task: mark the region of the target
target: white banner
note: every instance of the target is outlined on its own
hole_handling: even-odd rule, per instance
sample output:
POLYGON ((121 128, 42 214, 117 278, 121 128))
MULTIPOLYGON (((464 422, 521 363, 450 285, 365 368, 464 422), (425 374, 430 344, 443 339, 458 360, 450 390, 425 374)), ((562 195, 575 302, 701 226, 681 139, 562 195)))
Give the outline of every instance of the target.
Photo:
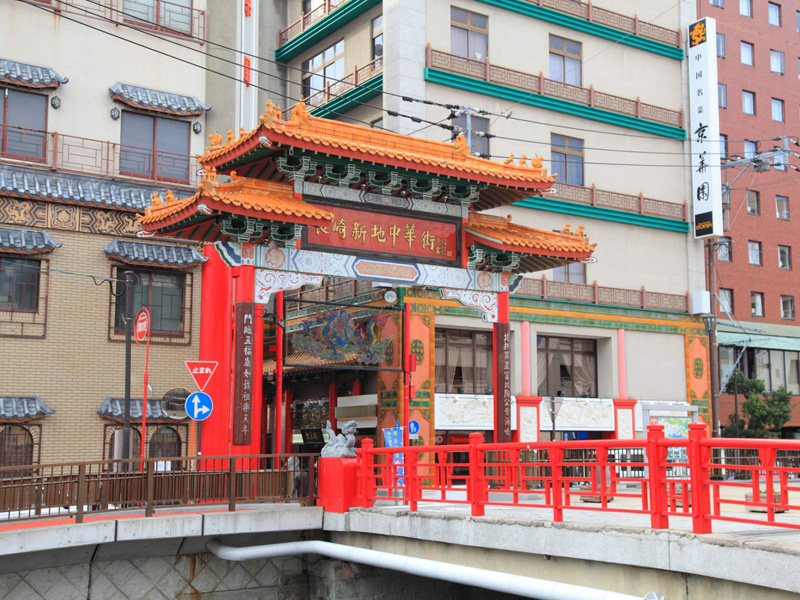
POLYGON ((723 219, 720 160, 722 149, 719 128, 716 23, 713 18, 705 18, 691 24, 688 28, 689 49, 688 53, 690 106, 689 118, 691 142, 692 194, 694 238, 700 238, 723 235, 723 219))

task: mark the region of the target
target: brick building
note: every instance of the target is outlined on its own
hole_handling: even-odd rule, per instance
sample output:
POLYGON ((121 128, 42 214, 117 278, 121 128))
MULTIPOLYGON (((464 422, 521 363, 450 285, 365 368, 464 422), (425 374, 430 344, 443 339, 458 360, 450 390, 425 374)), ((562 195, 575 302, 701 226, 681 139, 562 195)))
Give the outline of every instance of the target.
MULTIPOLYGON (((0 42, 0 465, 101 459, 114 456, 113 432, 121 427, 125 348, 118 280, 127 269, 135 271, 134 310, 148 305, 153 318, 146 452, 155 457, 186 453, 188 438, 185 414, 171 410, 193 385, 183 361, 197 358, 202 251, 189 244, 138 239, 137 214, 150 204, 152 194, 170 187, 177 196, 190 194, 197 175, 194 155, 202 152, 205 121, 205 72, 126 42, 121 37, 203 66, 195 53, 175 47, 174 38, 194 47, 205 32, 205 2, 162 4, 161 12, 152 10, 153 2, 124 2, 126 13, 112 10, 118 3, 70 3, 55 17, 50 6, 0 0, 0 42), (167 392, 174 404, 160 402, 167 392), (34 45, 31 32, 40 32, 34 45)), ((144 348, 133 347, 132 387, 135 452, 141 442, 137 423, 142 411, 144 348)))
MULTIPOLYGON (((797 198, 796 173, 779 159, 772 159, 757 169, 751 166, 742 174, 743 166, 723 170, 723 183, 741 175, 733 186, 726 210, 726 238, 730 243, 717 249, 715 291, 720 298, 715 308, 719 311, 718 339, 722 383, 726 381, 740 356, 739 365, 748 376, 763 379, 769 391, 784 385, 795 398, 794 416, 785 430, 788 435, 800 425, 800 339, 795 303, 800 295, 799 281, 793 261, 800 249, 797 245, 799 209, 792 207, 797 198)), ((723 155, 731 159, 756 157, 781 145, 780 138, 787 135, 797 142, 800 95, 797 47, 800 40, 800 11, 795 3, 761 0, 704 0, 698 4, 699 15, 713 17, 717 22, 720 131, 723 135, 723 155)), ((733 395, 721 394, 720 419, 724 426, 734 412, 733 395)))

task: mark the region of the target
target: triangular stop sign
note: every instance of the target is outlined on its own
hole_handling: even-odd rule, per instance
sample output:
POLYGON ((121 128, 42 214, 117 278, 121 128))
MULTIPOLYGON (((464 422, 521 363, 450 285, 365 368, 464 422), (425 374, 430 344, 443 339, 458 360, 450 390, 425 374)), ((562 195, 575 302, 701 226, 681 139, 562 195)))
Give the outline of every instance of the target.
POLYGON ((199 390, 203 391, 218 366, 218 361, 184 361, 199 390))

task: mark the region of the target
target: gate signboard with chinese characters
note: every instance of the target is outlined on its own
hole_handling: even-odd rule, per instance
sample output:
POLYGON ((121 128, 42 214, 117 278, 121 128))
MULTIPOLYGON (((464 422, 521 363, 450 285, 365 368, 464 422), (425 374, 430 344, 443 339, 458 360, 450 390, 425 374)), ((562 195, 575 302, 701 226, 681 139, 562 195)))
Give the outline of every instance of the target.
POLYGON ((525 273, 547 270, 590 259, 594 249, 582 227, 558 231, 533 229, 485 212, 550 192, 554 179, 538 157, 493 161, 473 156, 463 135, 450 144, 311 116, 301 101, 286 119, 280 108, 269 102, 254 131, 212 136, 206 154, 200 160, 205 172, 195 195, 185 198, 156 196, 139 223, 149 233, 206 243, 202 285, 200 358, 220 361, 219 373, 208 384, 208 392, 220 403, 203 436, 203 454, 284 451, 291 446, 290 398, 283 386, 284 369, 377 371, 377 429, 390 428, 397 419, 407 429, 412 418, 419 426, 417 444, 433 444, 435 433, 435 315, 417 311, 410 300, 416 290, 449 290, 446 302, 457 301, 470 311, 479 310, 495 328, 495 428, 500 440, 510 440, 510 344, 508 298, 525 273), (268 394, 261 394, 265 320, 256 317, 256 308, 275 315, 274 373, 275 421, 270 442, 260 416, 268 394), (353 286, 350 294, 339 294, 350 278, 398 288, 392 301, 371 286, 353 286), (295 298, 284 297, 284 291, 325 284, 324 290, 302 290, 295 298))
POLYGON ((330 225, 306 228, 303 247, 308 249, 329 250, 354 254, 413 257, 421 262, 439 262, 457 264, 459 257, 459 234, 460 222, 453 220, 424 219, 402 214, 371 211, 363 207, 349 208, 338 206, 324 205, 334 215, 330 225))
POLYGON ((233 445, 249 445, 251 441, 253 392, 254 357, 255 303, 251 302, 237 302, 236 307, 236 328, 235 332, 236 348, 233 418, 233 445))
POLYGON ((700 238, 723 235, 723 220, 720 157, 724 150, 720 137, 719 125, 716 37, 716 24, 714 18, 705 18, 689 25, 689 49, 688 64, 689 70, 691 141, 694 238, 700 238))

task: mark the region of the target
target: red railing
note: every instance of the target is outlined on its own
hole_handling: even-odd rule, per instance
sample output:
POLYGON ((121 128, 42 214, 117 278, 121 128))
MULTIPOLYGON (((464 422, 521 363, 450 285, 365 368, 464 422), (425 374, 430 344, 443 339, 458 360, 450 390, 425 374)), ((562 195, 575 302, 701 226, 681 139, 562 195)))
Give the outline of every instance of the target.
POLYGON ((428 43, 426 54, 426 67, 439 69, 527 91, 532 93, 561 99, 571 102, 677 127, 684 127, 683 110, 673 110, 642 102, 638 97, 634 100, 596 91, 593 87, 585 88, 546 78, 541 73, 537 75, 494 65, 487 59, 480 61, 432 49, 428 43))
POLYGON ((304 31, 309 27, 346 3, 350 0, 324 0, 322 4, 313 10, 307 13, 303 13, 299 19, 291 24, 286 28, 279 31, 279 39, 278 44, 279 46, 284 44, 304 31))
POLYGON ((470 505, 472 516, 484 516, 487 505, 551 510, 553 521, 560 522, 571 510, 648 515, 652 529, 670 528, 670 517, 690 517, 694 533, 710 533, 714 520, 800 529, 800 519, 780 516, 782 512, 800 509, 800 441, 708 438, 705 424, 691 424, 688 439, 665 438, 663 426, 649 426, 647 439, 490 444, 483 443, 483 433, 470 434, 469 443, 461 445, 394 448, 373 448, 371 440, 364 440, 358 463, 358 500, 363 507, 371 507, 376 501, 401 500, 415 512, 420 502, 470 505), (745 489, 751 493, 740 498, 735 491, 745 489), (458 462, 458 455, 469 457, 467 462, 458 462), (403 465, 393 458, 402 455, 403 465), (617 498, 619 507, 610 504, 617 498))
POLYGON ((52 170, 104 177, 162 183, 193 187, 197 185, 197 158, 192 156, 124 145, 107 141, 64 135, 59 133, 25 129, 0 124, 0 161, 12 163, 48 167, 52 170))
POLYGON ((325 85, 325 89, 314 93, 302 99, 308 106, 320 106, 350 91, 359 85, 371 79, 382 72, 383 62, 383 57, 378 57, 366 65, 360 68, 354 67, 353 71, 338 81, 331 82, 325 85))
POLYGON ((206 15, 205 11, 165 0, 72 0, 68 3, 57 0, 37 0, 45 4, 50 4, 57 12, 72 13, 103 20, 110 20, 156 31, 161 34, 204 39, 206 31, 206 15))
POLYGON ((61 464, 31 465, 0 467, 0 522, 48 517, 74 517, 79 524, 87 512, 95 513, 142 509, 144 516, 152 516, 156 508, 173 508, 181 506, 223 504, 231 511, 235 510, 237 502, 298 502, 313 506, 316 496, 316 455, 308 454, 286 455, 248 455, 234 457, 205 457, 194 459, 183 457, 101 461, 61 464))
POLYGON ((512 295, 516 296, 569 301, 600 305, 626 306, 654 310, 663 310, 675 312, 689 312, 689 299, 688 294, 671 294, 648 291, 643 286, 640 290, 600 286, 596 283, 586 284, 553 281, 543 278, 524 278, 512 295))

